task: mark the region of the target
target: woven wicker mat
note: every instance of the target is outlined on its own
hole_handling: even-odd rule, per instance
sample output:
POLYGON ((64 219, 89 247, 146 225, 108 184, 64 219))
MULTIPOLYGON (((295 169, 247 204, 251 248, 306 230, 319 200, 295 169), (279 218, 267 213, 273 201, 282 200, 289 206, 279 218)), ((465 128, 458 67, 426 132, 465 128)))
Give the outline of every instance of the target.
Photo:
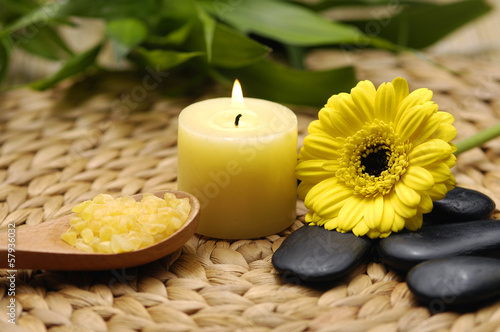
MULTIPOLYGON (((7 324, 7 271, 0 271, 0 331, 287 331, 500 331, 500 301, 465 312, 441 312, 419 305, 409 291, 402 275, 377 262, 368 261, 338 283, 313 287, 285 282, 273 269, 270 258, 287 234, 301 226, 306 209, 298 201, 297 212, 299 217, 291 228, 279 234, 256 240, 224 241, 195 236, 180 250, 160 260, 140 267, 97 272, 18 271, 16 285, 17 325, 7 324)), ((181 109, 194 100, 163 98, 156 92, 141 88, 141 80, 133 81, 119 75, 59 87, 42 93, 24 89, 11 90, 0 96, 0 225, 5 228, 6 223, 33 225, 69 212, 74 205, 103 192, 119 195, 176 188, 176 117, 181 109), (129 112, 129 106, 139 106, 129 112)), ((321 51, 311 55, 307 61, 309 68, 319 69, 350 63, 356 64, 359 79, 371 79, 376 85, 400 75, 408 80, 411 90, 421 87, 431 88, 441 109, 454 114, 460 139, 492 125, 500 118, 500 68, 461 58, 435 58, 445 69, 408 54, 394 55, 377 51, 352 52, 347 56, 341 52, 321 51)), ((459 185, 479 190, 491 196, 500 207, 500 142, 496 140, 460 155, 454 171, 459 185)), ((293 107, 299 118, 299 144, 304 137, 308 123, 316 117, 317 109, 293 107)))

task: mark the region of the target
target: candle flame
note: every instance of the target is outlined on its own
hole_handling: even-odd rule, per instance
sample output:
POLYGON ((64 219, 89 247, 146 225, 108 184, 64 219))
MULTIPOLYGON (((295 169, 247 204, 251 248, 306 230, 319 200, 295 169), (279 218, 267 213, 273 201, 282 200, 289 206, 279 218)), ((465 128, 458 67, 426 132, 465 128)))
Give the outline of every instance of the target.
POLYGON ((232 93, 232 102, 231 100, 232 107, 237 108, 244 108, 244 102, 242 88, 238 79, 236 79, 233 86, 232 93))

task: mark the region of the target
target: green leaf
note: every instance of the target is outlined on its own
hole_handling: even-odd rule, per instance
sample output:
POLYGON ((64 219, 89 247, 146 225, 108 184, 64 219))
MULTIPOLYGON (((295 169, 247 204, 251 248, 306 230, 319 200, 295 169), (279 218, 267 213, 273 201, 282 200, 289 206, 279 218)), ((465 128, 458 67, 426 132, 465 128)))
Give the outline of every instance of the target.
POLYGON ((61 18, 61 9, 68 3, 63 1, 61 2, 53 2, 39 7, 30 12, 3 29, 1 32, 2 35, 6 35, 8 34, 29 26, 36 28, 42 21, 44 25, 50 23, 53 19, 57 18, 61 18))
POLYGON ((144 23, 134 18, 125 18, 123 19, 119 19, 108 21, 106 27, 106 34, 111 40, 117 61, 121 60, 128 54, 130 50, 144 41, 148 34, 148 29, 144 23))
POLYGON ((143 48, 139 48, 136 50, 139 55, 142 61, 158 70, 162 70, 163 71, 177 66, 195 57, 200 56, 204 54, 204 52, 181 52, 169 50, 148 50, 143 48))
POLYGON ((8 41, 4 38, 0 38, 0 84, 5 79, 8 69, 8 67, 10 59, 10 49, 8 41))
POLYGON ((212 59, 212 50, 213 42, 215 31, 216 24, 215 20, 206 13, 200 6, 196 6, 198 17, 202 25, 203 30, 204 42, 205 40, 207 59, 209 63, 212 59))
POLYGON ((135 47, 141 43, 147 37, 148 33, 148 29, 144 23, 136 19, 132 18, 126 18, 122 19, 119 19, 108 21, 106 27, 106 32, 108 36, 112 39, 129 48, 135 47))
POLYGON ((321 11, 329 9, 334 7, 371 6, 378 6, 387 5, 392 7, 396 5, 411 4, 415 3, 414 0, 400 0, 396 1, 392 0, 325 0, 321 1, 307 2, 303 2, 293 1, 312 9, 316 11, 321 11))
POLYGON ((50 77, 35 82, 29 85, 33 88, 37 90, 43 90, 47 89, 51 87, 57 83, 67 78, 72 76, 83 72, 89 67, 94 64, 97 56, 100 50, 102 45, 100 44, 86 51, 74 56, 67 61, 59 71, 54 74, 50 77))
POLYGON ((266 58, 252 65, 232 70, 224 70, 218 69, 219 73, 232 80, 239 78, 246 96, 255 97, 271 100, 277 102, 300 105, 308 105, 320 107, 324 105, 332 94, 343 92, 348 92, 357 83, 354 68, 350 66, 321 71, 303 71, 290 68, 279 65, 266 58))
POLYGON ((166 35, 162 36, 152 35, 148 36, 147 42, 159 45, 167 45, 180 46, 185 43, 189 36, 191 32, 194 25, 194 21, 189 21, 189 22, 176 29, 175 29, 166 35))
POLYGON ((15 44, 28 52, 50 60, 58 60, 65 55, 72 55, 72 52, 56 31, 51 26, 45 26, 38 29, 34 30, 32 34, 14 33, 11 36, 15 44))
POLYGON ((163 17, 167 17, 171 19, 176 19, 181 20, 188 21, 194 18, 197 18, 198 13, 196 8, 197 6, 194 0, 185 1, 187 0, 180 1, 178 0, 164 0, 160 10, 163 17))
MULTIPOLYGON (((216 24, 212 49, 213 53, 210 65, 220 67, 229 68, 233 68, 245 66, 251 64, 260 60, 270 53, 271 50, 267 47, 240 33, 220 24, 216 24)), ((187 48, 192 51, 203 50, 205 45, 201 33, 197 32, 202 29, 199 27, 193 31, 187 48)))
POLYGON ((213 54, 212 65, 229 68, 241 67, 251 64, 260 60, 270 53, 271 49, 251 39, 220 24, 217 24, 213 45, 213 54))
POLYGON ((242 0, 238 1, 222 0, 215 1, 211 0, 199 0, 206 10, 212 13, 218 19, 229 24, 246 33, 254 33, 286 44, 298 46, 315 46, 332 44, 356 42, 362 35, 357 29, 347 25, 329 21, 311 10, 299 5, 288 2, 273 0, 242 0))
POLYGON ((4 23, 10 23, 20 16, 26 14, 34 9, 39 5, 36 0, 2 0, 0 7, 0 21, 4 23))
POLYGON ((135 0, 115 0, 111 1, 93 0, 66 0, 61 2, 65 4, 61 9, 61 14, 68 16, 74 16, 102 18, 107 20, 132 17, 137 19, 146 20, 158 17, 164 1, 160 0, 143 0, 139 1, 135 0))
POLYGON ((478 0, 466 0, 445 4, 423 3, 417 3, 403 7, 404 10, 395 16, 378 21, 376 20, 349 22, 356 25, 360 30, 365 31, 376 30, 377 36, 406 47, 420 49, 430 46, 456 29, 491 10, 491 6, 486 1, 478 0))
POLYGON ((66 0, 64 1, 56 1, 48 3, 39 7, 25 15, 4 29, 1 33, 6 34, 30 26, 35 26, 48 24, 54 20, 74 16, 98 18, 103 18, 107 20, 132 17, 141 20, 153 21, 159 14, 158 8, 162 8, 162 0, 141 0, 139 4, 136 0, 116 0, 112 1, 90 0, 66 0))

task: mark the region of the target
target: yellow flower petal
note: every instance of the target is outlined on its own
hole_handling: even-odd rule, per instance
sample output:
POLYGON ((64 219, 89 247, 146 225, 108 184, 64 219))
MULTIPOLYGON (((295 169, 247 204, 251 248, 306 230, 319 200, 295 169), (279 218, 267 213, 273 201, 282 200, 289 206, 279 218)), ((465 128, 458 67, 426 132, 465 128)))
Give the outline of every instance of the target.
POLYGON ((319 120, 315 120, 311 122, 308 127, 308 133, 311 134, 320 134, 325 132, 319 120))
POLYGON ((378 227, 381 233, 386 233, 390 231, 392 229, 394 221, 396 214, 391 204, 391 203, 390 199, 384 199, 384 203, 383 212, 381 219, 380 225, 378 227))
POLYGON ((418 105, 420 105, 432 99, 432 91, 425 88, 421 88, 416 90, 411 93, 403 100, 401 102, 396 112, 395 123, 399 122, 399 119, 410 109, 418 105))
POLYGON ((331 122, 332 126, 336 132, 341 133, 338 136, 348 137, 354 134, 361 126, 357 120, 352 120, 354 118, 351 113, 344 116, 341 112, 336 110, 330 113, 331 122), (348 120, 347 120, 350 116, 351 120, 348 120))
POLYGON ((339 165, 339 160, 328 160, 330 161, 325 161, 323 165, 323 169, 331 172, 335 172, 338 170, 340 163, 339 165))
POLYGON ((331 172, 323 169, 322 165, 324 164, 324 160, 312 160, 307 160, 303 162, 296 166, 296 175, 299 180, 309 182, 320 182, 327 178, 336 175, 331 172))
POLYGON ((342 130, 345 134, 344 136, 346 137, 354 134, 363 127, 364 123, 361 117, 356 114, 352 108, 347 107, 343 108, 344 104, 341 104, 339 108, 336 109, 336 111, 331 113, 331 120, 337 130, 342 130))
POLYGON ((447 184, 441 183, 437 184, 435 184, 432 189, 427 192, 433 201, 439 200, 444 198, 445 197, 447 192, 449 191, 446 185, 447 184))
POLYGON ((301 182, 297 188, 297 193, 299 198, 303 200, 306 196, 309 191, 316 185, 315 183, 311 183, 301 182))
POLYGON ((398 182, 395 186, 395 190, 398 197, 401 201, 401 202, 410 207, 415 207, 419 204, 421 197, 419 193, 406 185, 402 182, 398 182))
POLYGON ((391 83, 382 83, 379 87, 376 93, 375 99, 375 103, 374 114, 375 118, 379 119, 387 123, 393 122, 395 116, 397 104, 396 103, 396 93, 394 88, 391 83))
POLYGON ((307 223, 311 223, 315 224, 321 220, 321 219, 314 211, 310 211, 306 214, 305 219, 305 220, 307 223))
POLYGON ((405 220, 401 215, 397 214, 395 214, 395 216, 393 224, 391 230, 393 232, 398 232, 402 230, 404 228, 405 224, 405 220))
MULTIPOLYGON (((374 85, 371 81, 367 80, 364 80, 357 83, 356 88, 359 88, 364 90, 365 91, 374 99, 376 94, 376 89, 374 85)), ((351 94, 352 96, 352 93, 351 94)))
POLYGON ((428 107, 422 105, 418 105, 408 110, 400 117, 399 121, 395 123, 396 127, 396 131, 399 133, 399 137, 404 141, 408 140, 423 123, 427 121, 432 114, 428 111, 428 107))
POLYGON ((455 127, 451 125, 443 123, 441 123, 437 128, 431 137, 441 139, 448 142, 452 140, 456 137, 457 133, 457 131, 455 127))
POLYGON ((324 180, 320 182, 310 189, 304 200, 304 204, 307 206, 311 206, 314 202, 316 200, 315 197, 320 194, 324 191, 330 188, 334 188, 338 183, 338 179, 334 177, 332 177, 324 180))
MULTIPOLYGON (((357 236, 363 236, 367 234, 370 230, 370 228, 364 223, 366 222, 360 221, 362 222, 358 222, 358 223, 352 230, 353 234, 357 236)), ((378 237, 377 235, 376 237, 378 237)))
POLYGON ((451 174, 451 171, 449 167, 444 163, 437 163, 425 166, 425 168, 431 175, 436 183, 444 182, 445 181, 450 178, 451 174))
POLYGON ((379 228, 381 221, 384 209, 384 199, 383 195, 378 195, 377 197, 370 199, 365 199, 364 222, 367 226, 371 229, 379 228))
POLYGON ((381 233, 377 230, 371 230, 366 234, 369 238, 373 239, 378 238, 382 238, 387 237, 390 233, 391 232, 383 234, 381 233))
POLYGON ((418 208, 419 212, 424 213, 430 213, 433 207, 433 202, 429 194, 425 192, 422 192, 421 195, 421 201, 418 208))
POLYGON ((338 220, 338 227, 344 231, 349 231, 356 226, 358 222, 362 219, 364 210, 363 198, 356 196, 352 196, 347 199, 344 205, 341 209, 339 213, 338 220))
POLYGON ((318 116, 319 121, 323 130, 323 134, 331 135, 334 139, 334 137, 342 136, 342 134, 335 129, 332 123, 330 113, 334 110, 329 108, 324 108, 319 111, 318 116))
POLYGON ((324 223, 324 228, 328 230, 333 230, 337 228, 338 226, 337 218, 335 218, 327 220, 325 224, 324 223))
POLYGON ((413 207, 411 207, 403 203, 396 193, 395 194, 395 191, 389 195, 389 199, 393 208, 396 213, 397 214, 403 218, 409 218, 415 215, 417 211, 417 209, 413 207))
POLYGON ((432 188, 435 183, 435 179, 429 171, 421 167, 417 166, 410 166, 406 171, 402 178, 403 183, 407 186, 415 190, 422 191, 428 190, 432 188))
POLYGON ((352 194, 352 190, 341 185, 336 185, 338 186, 333 186, 325 190, 321 193, 315 196, 315 200, 311 203, 311 208, 315 210, 320 216, 327 218, 332 218, 337 216, 340 210, 343 206, 345 202, 352 194))
POLYGON ((427 118, 414 129, 413 134, 409 138, 410 142, 414 145, 418 145, 424 142, 431 137, 435 138, 434 137, 436 131, 440 125, 441 121, 438 117, 434 116, 436 112, 438 105, 428 102, 430 103, 427 105, 421 105, 426 108, 427 118))
MULTIPOLYGON (((391 233, 392 232, 387 232, 385 233, 381 233, 377 236, 373 237, 370 238, 384 238, 388 237, 391 233)), ((371 234, 368 234, 369 238, 371 234)))
POLYGON ((413 148, 413 150, 409 153, 408 157, 410 165, 415 166, 425 166, 433 163, 439 160, 449 156, 451 153, 451 149, 450 145, 446 142, 442 140, 438 139, 432 139, 413 148))
POLYGON ((332 137, 324 134, 307 135, 304 140, 304 149, 311 154, 318 157, 317 159, 323 159, 323 156, 327 155, 331 159, 336 159, 341 157, 340 151, 341 147, 337 143, 332 137))
POLYGON ((404 100, 409 94, 409 89, 407 81, 404 78, 398 77, 391 81, 395 91, 395 99, 396 105, 399 105, 403 99, 404 100))
POLYGON ((363 118, 369 119, 367 121, 372 121, 374 117, 374 99, 376 90, 374 94, 370 89, 365 86, 359 84, 351 90, 352 99, 358 110, 363 113, 363 118))
POLYGON ((454 117, 450 113, 442 111, 438 111, 436 115, 440 118, 443 124, 445 124, 452 125, 454 122, 454 117))
POLYGON ((414 216, 405 220, 405 228, 406 228, 412 231, 415 231, 421 228, 423 220, 422 214, 420 213, 419 213, 414 216))
MULTIPOLYGON (((450 168, 452 168, 456 163, 456 156, 453 154, 450 155, 450 156, 446 158, 443 162, 450 168)), ((453 144, 452 147, 452 154, 455 150, 456 152, 456 146, 455 148, 453 144)))
POLYGON ((368 117, 366 117, 366 113, 362 110, 361 111, 357 108, 350 95, 345 93, 340 93, 342 94, 332 96, 329 100, 328 106, 335 110, 344 117, 345 121, 349 122, 349 123, 353 130, 358 130, 368 121, 368 117))

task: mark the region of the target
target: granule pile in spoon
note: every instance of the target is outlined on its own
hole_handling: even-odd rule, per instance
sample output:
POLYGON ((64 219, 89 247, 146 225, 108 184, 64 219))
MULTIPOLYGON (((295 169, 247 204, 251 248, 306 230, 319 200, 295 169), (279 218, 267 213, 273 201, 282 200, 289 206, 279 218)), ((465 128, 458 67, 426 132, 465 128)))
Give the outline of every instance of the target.
POLYGON ((113 253, 129 252, 149 246, 166 238, 178 230, 186 221, 191 209, 189 198, 178 198, 172 193, 166 193, 163 199, 147 192, 140 202, 129 196, 120 197, 116 199, 106 194, 100 194, 93 199, 83 202, 72 209, 74 215, 70 221, 70 228, 61 236, 64 241, 78 249, 88 252, 113 253))

